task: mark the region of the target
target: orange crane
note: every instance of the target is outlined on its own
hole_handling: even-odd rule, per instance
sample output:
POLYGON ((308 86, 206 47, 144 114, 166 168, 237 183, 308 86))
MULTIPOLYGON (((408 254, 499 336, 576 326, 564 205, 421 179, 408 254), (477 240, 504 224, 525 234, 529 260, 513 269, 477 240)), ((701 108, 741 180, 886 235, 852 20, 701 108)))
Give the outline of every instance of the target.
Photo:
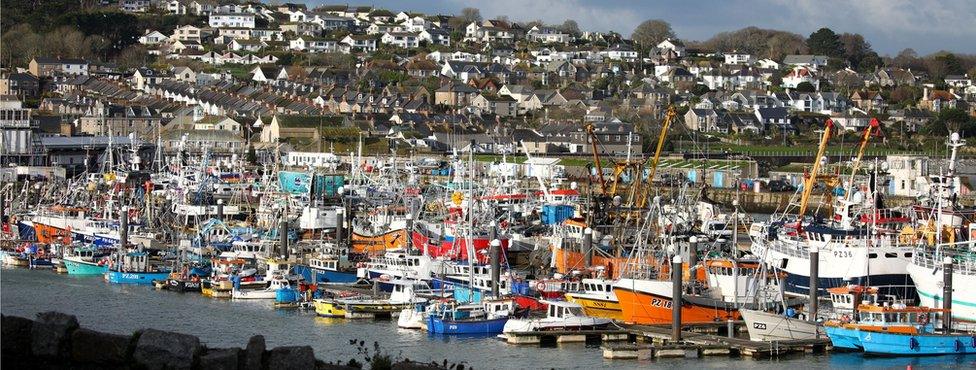
POLYGON ((855 176, 860 166, 861 160, 865 151, 868 142, 873 131, 879 129, 880 125, 879 121, 875 118, 872 118, 868 127, 865 129, 860 141, 858 153, 854 161, 848 184, 848 189, 845 189, 846 198, 849 200, 852 192, 850 188, 853 188, 855 176))

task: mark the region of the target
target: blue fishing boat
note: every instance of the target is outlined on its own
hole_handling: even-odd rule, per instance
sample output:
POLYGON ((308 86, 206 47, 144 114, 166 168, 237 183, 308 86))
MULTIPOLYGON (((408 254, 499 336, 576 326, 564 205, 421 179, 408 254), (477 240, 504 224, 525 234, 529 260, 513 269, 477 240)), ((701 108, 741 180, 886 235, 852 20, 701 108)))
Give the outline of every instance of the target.
POLYGON ((294 273, 301 275, 305 281, 317 283, 354 283, 359 280, 357 273, 356 268, 351 265, 345 256, 325 255, 318 255, 320 256, 310 258, 307 265, 301 264, 296 264, 293 268, 294 273))
POLYGON ((855 351, 859 351, 863 349, 858 335, 858 331, 855 327, 835 326, 825 325, 824 330, 831 341, 832 345, 835 349, 842 349, 855 351))
POLYGON ((150 265, 148 253, 143 252, 130 252, 120 256, 116 255, 114 260, 108 271, 104 275, 105 280, 114 284, 130 284, 149 285, 156 281, 162 281, 167 280, 171 271, 167 268, 155 268, 150 265))
POLYGON ((494 301, 486 301, 476 305, 462 305, 439 303, 430 305, 427 311, 426 318, 427 329, 430 333, 439 334, 500 334, 514 311, 514 300, 496 300, 494 301))
POLYGON ((62 260, 70 275, 102 275, 108 271, 108 266, 105 264, 100 264, 97 262, 83 260, 77 257, 64 257, 62 260))
POLYGON ((68 271, 68 275, 103 275, 108 269, 107 257, 112 250, 96 248, 92 245, 78 246, 71 245, 65 248, 65 255, 61 259, 68 271))
POLYGON ((976 354, 976 335, 968 334, 910 334, 869 331, 859 331, 858 336, 865 353, 880 355, 908 355, 912 356, 931 355, 966 354, 976 354))

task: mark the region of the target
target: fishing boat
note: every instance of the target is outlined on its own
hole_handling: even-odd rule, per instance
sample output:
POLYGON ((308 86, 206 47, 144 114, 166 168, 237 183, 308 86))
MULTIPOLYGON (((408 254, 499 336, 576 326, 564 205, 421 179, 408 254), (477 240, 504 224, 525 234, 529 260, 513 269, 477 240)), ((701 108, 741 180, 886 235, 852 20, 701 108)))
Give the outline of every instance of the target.
POLYGON ((935 308, 942 307, 945 300, 943 296, 944 273, 948 267, 945 262, 951 262, 953 292, 951 306, 953 319, 976 322, 976 290, 962 289, 958 287, 976 287, 976 221, 976 208, 963 206, 958 203, 959 194, 963 186, 962 180, 956 173, 956 151, 966 143, 956 134, 952 134, 948 143, 951 149, 948 171, 944 174, 929 176, 926 181, 928 190, 923 197, 924 202, 913 207, 917 224, 915 228, 907 228, 903 230, 902 237, 915 244, 907 269, 917 287, 920 305, 935 308))
POLYGON ((601 329, 606 327, 613 321, 606 318, 589 317, 585 314, 581 305, 575 303, 562 301, 545 301, 548 307, 545 318, 523 318, 509 319, 502 329, 504 334, 543 331, 568 330, 582 330, 601 329))
POLYGON ((341 311, 344 318, 367 318, 390 317, 404 309, 413 307, 418 303, 426 302, 430 299, 420 295, 432 295, 433 293, 427 284, 420 281, 402 280, 390 282, 394 288, 388 299, 380 299, 356 297, 352 298, 337 298, 330 302, 316 303, 317 313, 320 306, 323 312, 337 314, 341 311))
POLYGON ((101 250, 92 246, 80 246, 78 247, 68 248, 68 253, 61 259, 66 268, 69 275, 102 275, 108 271, 108 262, 106 258, 108 254, 101 250))
POLYGON ((335 248, 330 246, 324 251, 308 258, 308 264, 296 264, 293 269, 295 273, 301 275, 307 282, 322 283, 354 283, 360 280, 358 276, 358 271, 353 261, 350 260, 350 256, 347 249, 343 248, 335 248))
POLYGON ((789 309, 782 314, 760 310, 747 309, 743 308, 739 310, 743 320, 746 322, 746 327, 749 334, 749 339, 753 341, 766 341, 814 339, 823 334, 817 322, 808 320, 806 317, 795 317, 791 314, 793 310, 789 309))
POLYGON ((877 287, 883 294, 912 299, 915 294, 914 284, 906 269, 914 246, 902 242, 900 235, 901 229, 910 223, 910 219, 896 210, 885 207, 881 192, 877 189, 879 182, 878 165, 873 173, 868 173, 868 184, 859 186, 853 182, 871 132, 879 126, 874 118, 861 140, 860 149, 848 181, 842 181, 838 175, 821 173, 821 162, 826 163, 825 154, 827 144, 835 128, 833 122, 828 119, 817 154, 802 189, 783 213, 777 215, 769 222, 758 222, 751 225, 749 233, 752 240, 751 251, 768 265, 788 274, 783 284, 786 294, 808 296, 809 286, 810 250, 819 250, 818 295, 827 295, 827 289, 851 284, 877 287), (812 188, 821 183, 826 185, 824 206, 833 209, 829 220, 806 219, 812 188), (789 214, 795 210, 798 215, 789 214))
POLYGON ((149 254, 145 252, 137 251, 122 254, 118 252, 110 263, 109 268, 104 274, 105 281, 115 284, 127 284, 152 285, 154 281, 162 281, 168 278, 170 273, 170 269, 152 265, 149 260, 149 254))
POLYGON ((616 320, 622 320, 622 313, 619 302, 613 290, 613 281, 601 278, 595 278, 591 279, 582 279, 580 286, 581 290, 573 292, 567 292, 565 295, 567 301, 579 304, 583 308, 584 312, 587 316, 606 318, 616 320))
POLYGON ((831 340, 833 347, 840 349, 858 351, 864 350, 859 335, 859 331, 869 331, 914 334, 933 332, 935 315, 943 311, 939 309, 906 305, 890 296, 880 296, 879 288, 851 285, 829 289, 834 317, 823 324, 823 330, 831 340))
POLYGON ((907 356, 976 354, 976 335, 969 333, 950 334, 926 332, 917 334, 877 331, 861 330, 857 333, 860 344, 865 354, 907 356))
POLYGON ((426 312, 426 325, 428 332, 436 334, 498 334, 502 333, 510 317, 515 311, 515 303, 511 300, 487 300, 475 305, 461 305, 456 302, 450 303, 439 302, 429 305, 426 312))

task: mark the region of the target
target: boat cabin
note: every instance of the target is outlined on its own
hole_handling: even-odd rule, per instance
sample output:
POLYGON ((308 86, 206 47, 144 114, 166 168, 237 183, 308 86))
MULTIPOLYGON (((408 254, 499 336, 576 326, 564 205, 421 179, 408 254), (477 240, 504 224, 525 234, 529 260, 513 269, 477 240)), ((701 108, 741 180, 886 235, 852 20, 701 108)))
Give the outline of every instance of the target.
POLYGON ((836 287, 827 289, 835 311, 842 312, 854 312, 856 307, 863 305, 873 306, 878 304, 878 289, 876 288, 857 285, 847 285, 849 286, 836 287))
POLYGON ((547 318, 556 318, 579 317, 584 317, 586 316, 581 305, 574 303, 562 301, 543 301, 548 306, 547 313, 547 318))

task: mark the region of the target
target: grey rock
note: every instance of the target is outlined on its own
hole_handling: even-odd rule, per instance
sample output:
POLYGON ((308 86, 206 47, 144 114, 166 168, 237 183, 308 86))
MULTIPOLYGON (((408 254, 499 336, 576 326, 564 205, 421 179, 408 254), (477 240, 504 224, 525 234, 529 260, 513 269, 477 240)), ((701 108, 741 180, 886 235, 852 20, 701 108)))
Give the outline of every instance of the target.
POLYGON ((426 363, 421 363, 409 361, 400 361, 402 362, 395 363, 392 368, 394 370, 442 370, 445 368, 434 364, 426 363))
POLYGON ((247 370, 258 370, 262 369, 262 362, 264 354, 266 350, 266 345, 264 337, 260 335, 257 335, 250 338, 246 347, 243 360, 242 369, 247 370))
POLYGON ((241 350, 237 348, 230 348, 228 349, 210 349, 204 354, 200 356, 199 369, 206 370, 238 370, 239 358, 241 350))
POLYGON ((65 357, 69 354, 70 348, 69 335, 80 326, 75 316, 52 311, 52 312, 37 313, 37 321, 31 326, 31 344, 34 355, 44 357, 65 357))
POLYGON ((105 333, 90 330, 82 328, 74 331, 71 337, 71 356, 72 360, 80 363, 85 363, 103 365, 121 365, 125 363, 127 355, 132 338, 129 336, 105 333))
POLYGON ((316 361, 313 349, 309 346, 287 346, 283 347, 278 347, 271 350, 268 361, 268 368, 278 370, 297 370, 314 369, 316 366, 316 361))
POLYGON ((26 358, 31 356, 31 336, 33 321, 29 319, 15 316, 3 315, 0 319, 0 348, 4 349, 0 352, 3 358, 11 358, 15 357, 26 358))
POLYGON ((362 370, 359 368, 357 368, 339 364, 328 363, 321 361, 317 361, 316 366, 316 370, 362 370))
POLYGON ((152 329, 145 329, 138 338, 132 357, 136 365, 152 370, 159 369, 189 369, 193 367, 195 357, 199 355, 202 349, 199 339, 195 336, 152 329))

